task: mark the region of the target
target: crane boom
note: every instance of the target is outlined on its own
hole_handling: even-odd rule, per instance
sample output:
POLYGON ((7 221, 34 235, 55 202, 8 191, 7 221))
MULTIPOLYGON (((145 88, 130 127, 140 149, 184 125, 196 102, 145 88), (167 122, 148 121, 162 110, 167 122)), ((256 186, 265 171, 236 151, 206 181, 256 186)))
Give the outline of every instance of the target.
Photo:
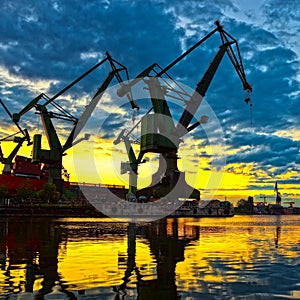
POLYGON ((12 116, 12 121, 15 122, 19 122, 20 118, 35 106, 44 95, 42 92, 41 94, 36 97, 31 101, 18 113, 14 113, 12 116))
POLYGON ((192 119, 201 103, 203 98, 205 95, 220 64, 229 45, 229 43, 222 45, 219 50, 215 57, 200 81, 197 85, 196 89, 188 102, 186 107, 177 125, 177 130, 179 130, 179 136, 184 135, 186 131, 184 133, 181 127, 186 130, 187 129, 192 119))
MULTIPOLYGON (((115 76, 122 87, 123 83, 123 80, 120 75, 120 72, 123 71, 125 72, 128 79, 128 72, 126 67, 112 58, 110 54, 106 51, 107 59, 110 64, 112 70, 98 89, 91 101, 85 109, 81 116, 77 121, 63 147, 63 152, 72 147, 74 141, 82 129, 85 125, 95 108, 99 102, 103 94, 115 76), (116 65, 120 66, 118 69, 116 65)), ((129 100, 131 104, 132 109, 139 108, 134 102, 132 97, 130 93, 127 95, 129 100)))
POLYGON ((88 70, 83 74, 73 81, 68 85, 52 97, 50 98, 49 99, 43 92, 31 101, 18 113, 14 113, 11 117, 14 122, 18 122, 22 116, 38 104, 39 100, 44 97, 48 98, 46 100, 47 100, 44 104, 45 106, 51 103, 61 95, 64 93, 80 81, 85 77, 104 63, 108 60, 108 57, 106 57, 88 70))
POLYGON ((19 130, 23 135, 26 139, 28 143, 29 146, 31 143, 30 137, 28 131, 26 129, 22 129, 18 123, 18 121, 14 121, 13 119, 13 115, 11 113, 8 109, 7 107, 2 100, 1 98, 0 101, 0 102, 2 106, 5 110, 9 116, 13 121, 19 130))
MULTIPOLYGON (((180 132, 179 136, 181 136, 195 128, 199 122, 196 123, 189 128, 188 127, 200 104, 207 91, 218 68, 224 56, 226 51, 238 75, 241 80, 243 85, 243 89, 250 92, 252 91, 251 85, 247 82, 245 73, 237 41, 223 29, 219 22, 216 22, 217 27, 217 31, 219 31, 221 37, 222 43, 219 50, 214 59, 198 84, 195 91, 187 104, 186 108, 181 117, 177 126, 178 131, 180 132), (236 47, 237 51, 237 56, 232 47, 233 43, 236 47), (228 36, 230 39, 229 41, 228 36)), ((248 103, 249 99, 245 99, 246 103, 248 103)))
POLYGON ((190 48, 177 58, 166 67, 157 74, 156 77, 159 77, 166 73, 166 72, 174 66, 185 57, 198 47, 215 33, 220 30, 218 26, 217 28, 216 28, 200 40, 190 48))
POLYGON ((0 161, 1 163, 5 163, 5 160, 1 145, 1 142, 0 145, 0 161))
POLYGON ((72 147, 74 141, 86 123, 88 119, 99 102, 105 90, 106 90, 110 83, 113 79, 118 69, 109 73, 109 74, 97 91, 93 97, 90 103, 88 104, 78 121, 73 128, 70 134, 63 147, 63 151, 65 151, 72 147))
POLYGON ((61 95, 71 88, 73 86, 76 84, 89 74, 100 66, 108 60, 108 57, 106 57, 88 70, 87 71, 72 82, 59 92, 51 98, 44 104, 47 105, 52 102, 56 99, 61 95))

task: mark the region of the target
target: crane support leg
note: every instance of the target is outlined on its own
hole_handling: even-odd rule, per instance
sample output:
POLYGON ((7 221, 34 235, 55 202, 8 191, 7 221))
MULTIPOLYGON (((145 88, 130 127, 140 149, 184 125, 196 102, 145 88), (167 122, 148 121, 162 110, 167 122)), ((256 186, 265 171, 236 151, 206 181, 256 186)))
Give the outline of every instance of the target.
POLYGON ((171 195, 176 195, 177 198, 189 198, 193 199, 200 200, 200 192, 196 189, 186 183, 185 178, 185 173, 178 170, 177 163, 178 158, 176 152, 171 153, 164 153, 160 155, 159 162, 159 168, 157 172, 153 174, 151 186, 141 189, 136 192, 136 197, 145 196, 149 199, 155 199, 159 198, 166 197, 173 191, 176 191, 171 195))

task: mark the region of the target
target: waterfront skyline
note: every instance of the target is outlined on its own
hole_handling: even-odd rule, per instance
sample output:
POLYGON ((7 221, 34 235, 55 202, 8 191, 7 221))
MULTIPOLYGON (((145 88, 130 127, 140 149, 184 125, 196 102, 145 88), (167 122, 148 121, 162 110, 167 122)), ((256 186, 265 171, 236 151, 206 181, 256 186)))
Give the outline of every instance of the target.
MULTIPOLYGON (((300 54, 299 33, 300 5, 294 1, 252 1, 224 0, 214 4, 208 1, 146 1, 92 1, 86 4, 52 1, 41 3, 37 1, 4 1, 0 22, 2 40, 0 44, 0 96, 12 112, 18 112, 32 99, 42 92, 50 97, 104 57, 105 50, 128 68, 131 77, 136 76, 141 70, 155 62, 165 66, 214 28, 214 20, 220 20, 226 30, 238 40, 248 81, 253 85, 253 109, 251 122, 249 108, 243 103, 244 95, 241 83, 228 59, 224 59, 205 97, 219 120, 224 133, 227 156, 223 181, 216 194, 217 198, 237 199, 253 195, 258 199, 263 195, 274 196, 274 185, 277 180, 283 201, 299 199, 299 165, 300 161, 299 146, 300 135, 299 102, 299 58, 300 54)), ((170 73, 177 80, 193 88, 203 73, 217 49, 212 43, 208 43, 170 73)), ((107 74, 108 69, 101 70, 100 77, 95 76, 63 98, 60 102, 76 115, 88 103, 100 82, 107 74)), ((206 189, 206 183, 211 176, 219 176, 217 170, 212 170, 211 165, 214 158, 209 154, 210 148, 202 145, 199 137, 193 143, 202 148, 197 158, 201 161, 196 187, 201 189, 204 197, 210 192, 206 189)), ((33 134, 42 127, 38 116, 33 113, 22 120, 22 125, 33 134)), ((15 130, 1 108, 1 121, 2 136, 15 130)), ((64 159, 64 165, 70 171, 72 180, 76 180, 72 166, 71 151, 64 159)), ((106 154, 105 143, 113 140, 109 135, 101 144, 103 152, 99 153, 99 160, 104 161, 106 154)), ((116 135, 120 129, 111 123, 111 134, 116 135)), ((58 125, 63 138, 66 132, 63 125, 58 125)), ((112 183, 115 179, 108 174, 106 183, 112 183)), ((20 153, 30 154, 28 147, 24 147, 20 153)), ((9 153, 8 145, 2 144, 5 153, 9 153)), ((185 156, 193 155, 192 151, 185 156)))

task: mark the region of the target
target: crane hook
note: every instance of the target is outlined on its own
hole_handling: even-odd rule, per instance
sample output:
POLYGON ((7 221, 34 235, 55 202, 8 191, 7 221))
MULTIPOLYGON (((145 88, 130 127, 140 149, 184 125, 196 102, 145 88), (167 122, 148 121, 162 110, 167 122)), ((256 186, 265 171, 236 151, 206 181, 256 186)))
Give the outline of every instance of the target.
POLYGON ((134 108, 132 111, 132 122, 134 125, 136 118, 136 111, 134 108))

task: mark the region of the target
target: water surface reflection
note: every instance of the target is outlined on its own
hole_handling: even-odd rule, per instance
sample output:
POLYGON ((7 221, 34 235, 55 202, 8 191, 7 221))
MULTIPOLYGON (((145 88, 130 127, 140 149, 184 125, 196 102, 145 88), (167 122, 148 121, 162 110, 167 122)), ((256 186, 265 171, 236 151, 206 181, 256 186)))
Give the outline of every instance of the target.
POLYGON ((60 219, 16 218, 0 219, 0 299, 169 299, 300 299, 300 258, 300 216, 236 216, 232 218, 184 219, 166 219, 148 224, 117 223, 104 219, 60 219))

